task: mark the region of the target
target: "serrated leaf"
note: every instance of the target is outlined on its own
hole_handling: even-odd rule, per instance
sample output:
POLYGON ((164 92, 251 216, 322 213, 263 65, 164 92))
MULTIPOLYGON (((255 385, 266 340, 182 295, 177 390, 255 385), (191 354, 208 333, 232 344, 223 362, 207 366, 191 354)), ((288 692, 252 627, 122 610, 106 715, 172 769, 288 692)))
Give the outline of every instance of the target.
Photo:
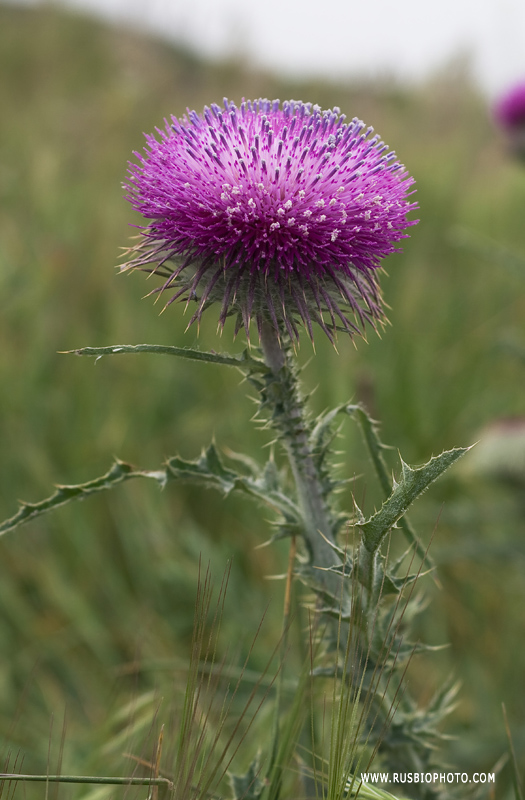
POLYGON ((0 534, 10 531, 34 518, 75 500, 81 500, 93 494, 110 488, 128 479, 139 476, 132 466, 117 459, 110 470, 104 475, 84 484, 58 486, 54 494, 44 500, 37 503, 21 502, 19 510, 13 517, 0 524, 0 534))
POLYGON ((385 572, 381 579, 381 590, 384 595, 392 594, 397 595, 407 586, 417 581, 421 577, 421 573, 417 573, 409 574, 401 578, 389 573, 385 572))
POLYGON ((215 488, 227 497, 234 490, 250 494, 282 514, 285 523, 296 526, 301 524, 301 517, 297 506, 275 485, 276 474, 272 465, 266 467, 257 478, 243 475, 225 466, 215 446, 213 444, 195 461, 187 461, 178 457, 171 458, 167 463, 168 479, 185 479, 204 483, 215 488))
POLYGON ((429 462, 421 467, 415 469, 411 468, 402 461, 402 477, 380 509, 360 526, 363 534, 363 543, 367 550, 372 553, 378 549, 384 537, 403 516, 414 501, 457 460, 471 448, 457 448, 449 451, 445 451, 438 456, 431 458, 429 462))
MULTIPOLYGON (((344 408, 347 414, 354 415, 357 419, 359 424, 385 498, 389 496, 391 491, 397 487, 395 477, 390 481, 388 468, 383 457, 383 450, 391 449, 380 440, 377 421, 373 420, 363 407, 359 405, 349 405, 344 408)), ((398 522, 408 542, 415 547, 416 552, 428 569, 432 569, 436 566, 419 539, 407 518, 403 517, 398 522)))
POLYGON ((329 460, 332 453, 332 444, 339 431, 333 423, 339 415, 346 412, 346 404, 319 415, 310 434, 309 439, 313 460, 318 473, 323 496, 326 500, 338 490, 342 485, 346 484, 348 480, 338 480, 333 477, 333 470, 329 460))
POLYGON ((171 480, 189 480, 213 486, 218 489, 226 496, 235 490, 242 491, 255 497, 281 514, 282 520, 277 523, 283 527, 288 526, 290 531, 296 532, 302 530, 302 519, 298 507, 279 488, 274 464, 268 464, 257 478, 242 475, 224 465, 216 448, 213 443, 196 461, 187 461, 176 456, 169 459, 164 469, 153 471, 139 470, 117 459, 107 474, 88 482, 75 485, 58 486, 55 492, 49 497, 37 503, 20 502, 18 512, 12 517, 0 524, 0 535, 12 530, 33 519, 75 500, 82 500, 95 493, 109 489, 129 479, 140 478, 154 479, 162 489, 171 480))
POLYGON ((159 345, 140 344, 136 345, 119 345, 103 347, 86 347, 62 352, 66 354, 100 358, 110 355, 146 353, 172 355, 186 359, 237 367, 245 371, 264 372, 268 371, 268 367, 259 359, 254 358, 248 350, 244 350, 240 355, 231 355, 202 351, 190 348, 182 348, 173 346, 159 345))
POLYGON ((170 458, 167 463, 168 475, 169 479, 178 479, 195 480, 213 486, 218 489, 226 496, 235 488, 237 481, 241 479, 239 473, 224 466, 214 444, 211 444, 196 461, 188 461, 177 456, 170 458))

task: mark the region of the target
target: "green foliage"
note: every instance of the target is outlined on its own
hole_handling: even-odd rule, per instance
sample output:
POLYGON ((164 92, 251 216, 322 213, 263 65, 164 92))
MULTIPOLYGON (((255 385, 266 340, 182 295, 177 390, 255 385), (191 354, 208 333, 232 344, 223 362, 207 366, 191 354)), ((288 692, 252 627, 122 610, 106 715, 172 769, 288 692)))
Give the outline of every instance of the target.
MULTIPOLYGON (((322 416, 315 425, 307 422, 289 347, 284 345, 278 367, 265 368, 261 359, 245 355, 242 360, 227 356, 220 358, 224 366, 239 365, 260 394, 259 415, 265 415, 287 451, 294 476, 296 503, 281 483, 273 459, 260 471, 248 457, 237 459, 252 472, 248 477, 224 465, 213 443, 196 462, 172 456, 162 471, 150 472, 138 471, 119 461, 102 478, 77 486, 60 487, 48 500, 35 504, 23 504, 18 514, 0 527, 2 533, 55 508, 135 477, 153 477, 162 487, 174 480, 186 480, 218 489, 227 497, 235 490, 245 492, 280 512, 279 527, 303 539, 309 559, 298 570, 325 605, 320 613, 337 620, 337 627, 329 623, 323 635, 325 650, 336 658, 328 670, 334 677, 333 707, 326 783, 328 800, 345 797, 349 776, 362 764, 361 740, 378 752, 386 765, 395 770, 396 763, 414 772, 432 767, 432 749, 440 736, 437 727, 449 710, 448 692, 443 692, 423 711, 409 698, 399 702, 389 689, 394 674, 405 666, 417 648, 398 634, 409 605, 410 597, 397 613, 405 590, 419 575, 399 577, 388 568, 380 549, 387 535, 425 489, 465 452, 464 448, 442 454, 416 470, 402 462, 401 476, 380 509, 366 521, 357 508, 360 545, 343 554, 338 546, 334 509, 328 505, 334 486, 326 459, 333 436, 329 429, 341 408, 322 416), (398 598, 392 612, 383 604, 390 593, 398 598), (338 651, 344 651, 339 682, 338 651), (343 556, 341 565, 333 563, 343 556)), ((246 663, 232 694, 226 694, 212 734, 208 733, 209 719, 219 685, 209 680, 214 670, 218 644, 216 628, 222 616, 225 586, 221 591, 211 635, 206 637, 206 625, 212 599, 208 574, 199 588, 190 655, 189 675, 183 700, 172 784, 165 790, 177 797, 205 797, 219 787, 233 758, 228 755, 233 733, 224 747, 219 742, 241 683, 246 663), (202 680, 201 670, 209 670, 207 682, 202 680)), ((258 779, 252 766, 244 778, 232 776, 231 785, 236 798, 240 790, 270 800, 279 800, 282 795, 283 770, 292 762, 302 727, 303 691, 299 684, 287 722, 282 722, 279 698, 273 746, 269 738, 266 743, 272 752, 266 785, 258 779)), ((196 360, 216 360, 213 354, 143 345, 138 350, 175 355, 196 360)), ((366 440, 376 461, 381 442, 369 434, 366 440)), ((105 349, 110 355, 134 349, 120 346, 105 349)), ((371 422, 360 408, 357 414, 370 432, 371 422)), ((261 356, 268 351, 263 337, 261 356)), ((239 719, 246 715, 252 695, 239 719)), ((427 789, 421 797, 435 794, 427 789)))
POLYGON ((109 489, 119 483, 137 475, 131 466, 120 461, 117 461, 105 475, 86 483, 72 486, 61 486, 48 498, 43 501, 36 503, 23 502, 17 514, 13 517, 0 524, 0 534, 13 530, 20 525, 56 508, 75 500, 83 500, 91 494, 109 489))
POLYGON ((363 533, 363 543, 367 550, 372 553, 377 551, 386 535, 404 515, 415 500, 456 461, 467 452, 469 448, 456 448, 433 458, 424 466, 417 468, 411 468, 401 459, 401 475, 399 481, 395 481, 392 493, 377 512, 367 520, 358 523, 363 533))

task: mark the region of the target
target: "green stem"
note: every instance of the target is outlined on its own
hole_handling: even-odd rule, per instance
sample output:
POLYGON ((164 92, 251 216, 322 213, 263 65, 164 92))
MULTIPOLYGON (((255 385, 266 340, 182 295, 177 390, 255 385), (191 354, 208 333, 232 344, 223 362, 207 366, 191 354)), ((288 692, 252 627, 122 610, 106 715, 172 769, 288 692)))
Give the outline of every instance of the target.
POLYGON ((293 535, 290 547, 284 597, 282 634, 279 652, 279 672, 276 683, 276 696, 272 748, 268 773, 268 779, 270 783, 270 798, 278 798, 280 793, 281 781, 279 758, 280 735, 281 719, 283 708, 284 678, 284 668, 288 645, 290 622, 292 583, 296 553, 296 537, 293 535), (273 774, 277 768, 278 774, 273 774))
POLYGON ((309 565, 313 568, 320 568, 314 578, 336 596, 340 593, 340 578, 334 573, 322 571, 337 564, 338 560, 330 543, 335 543, 334 521, 324 497, 321 478, 318 472, 310 444, 308 427, 295 371, 290 362, 287 348, 283 347, 275 328, 268 323, 263 323, 261 330, 261 346, 265 362, 271 372, 265 391, 265 401, 271 408, 271 424, 279 433, 287 454, 296 487, 298 505, 301 511, 303 526, 302 533, 309 556, 309 565))
POLYGON ((48 775, 18 774, 0 773, 0 782, 21 781, 29 782, 89 784, 118 785, 163 786, 172 787, 172 782, 168 779, 159 777, 155 778, 148 778, 104 776, 86 776, 64 775, 48 775))

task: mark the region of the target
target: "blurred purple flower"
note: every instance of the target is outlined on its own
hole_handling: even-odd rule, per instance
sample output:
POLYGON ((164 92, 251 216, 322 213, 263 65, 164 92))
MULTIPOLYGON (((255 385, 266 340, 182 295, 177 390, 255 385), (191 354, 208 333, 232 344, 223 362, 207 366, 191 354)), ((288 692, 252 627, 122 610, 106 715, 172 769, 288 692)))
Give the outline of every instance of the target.
POLYGON ((417 221, 407 221, 407 214, 418 205, 407 199, 414 181, 383 142, 357 118, 346 124, 338 108, 328 111, 301 102, 245 101, 239 108, 225 99, 223 107, 205 108, 202 116, 191 110, 181 121, 173 117, 157 135, 148 135, 144 154, 136 154, 139 164, 130 163, 127 182, 128 200, 150 222, 141 229, 140 241, 127 252, 130 257, 122 270, 141 268, 166 278, 159 291, 171 291, 170 303, 179 298, 198 302, 190 324, 212 303, 220 302, 220 327, 231 313, 237 316, 236 333, 244 324, 247 334, 252 317, 260 328, 264 320, 297 340, 299 324, 304 324, 312 338, 312 322, 317 322, 332 341, 337 330, 362 334, 366 321, 374 326, 385 319, 377 273, 383 258, 398 249, 393 244, 406 237, 405 229, 417 221))
POLYGON ((494 115, 498 123, 505 129, 511 129, 517 126, 525 125, 525 82, 522 82, 505 93, 496 104, 494 108, 494 115))
POLYGON ((521 82, 505 93, 494 106, 494 117, 496 121, 504 131, 506 136, 509 152, 518 159, 525 161, 525 82, 521 82))

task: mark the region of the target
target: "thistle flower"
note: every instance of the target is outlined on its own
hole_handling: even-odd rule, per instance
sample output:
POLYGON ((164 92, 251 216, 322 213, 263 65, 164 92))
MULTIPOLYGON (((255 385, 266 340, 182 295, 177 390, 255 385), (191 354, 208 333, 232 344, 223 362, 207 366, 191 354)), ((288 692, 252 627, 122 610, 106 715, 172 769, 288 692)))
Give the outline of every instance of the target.
POLYGON ((511 153, 520 159, 525 160, 525 82, 522 82, 505 93, 496 104, 494 108, 494 117, 496 121, 506 134, 508 141, 508 145, 511 153))
POLYGON ((130 163, 126 188, 130 202, 148 221, 122 270, 139 268, 165 277, 157 292, 171 291, 168 304, 179 298, 198 304, 189 324, 200 319, 204 309, 215 302, 220 303, 220 327, 232 313, 237 316, 236 333, 243 325, 247 333, 254 318, 260 331, 264 321, 297 340, 299 323, 304 325, 312 338, 312 323, 316 321, 332 341, 337 330, 362 334, 367 322, 375 327, 385 319, 377 273, 383 258, 398 249, 393 245, 406 236, 405 229, 416 222, 407 220, 407 213, 417 206, 406 199, 413 182, 392 151, 357 118, 346 125, 338 107, 328 111, 301 102, 245 101, 239 108, 225 99, 223 109, 214 104, 201 115, 192 110, 180 120, 172 117, 156 135, 146 135, 147 145, 143 154, 135 153, 139 164, 130 163))
POLYGON ((498 123, 505 129, 512 129, 518 126, 525 126, 525 81, 513 87, 503 95, 496 104, 494 110, 494 115, 498 123))

